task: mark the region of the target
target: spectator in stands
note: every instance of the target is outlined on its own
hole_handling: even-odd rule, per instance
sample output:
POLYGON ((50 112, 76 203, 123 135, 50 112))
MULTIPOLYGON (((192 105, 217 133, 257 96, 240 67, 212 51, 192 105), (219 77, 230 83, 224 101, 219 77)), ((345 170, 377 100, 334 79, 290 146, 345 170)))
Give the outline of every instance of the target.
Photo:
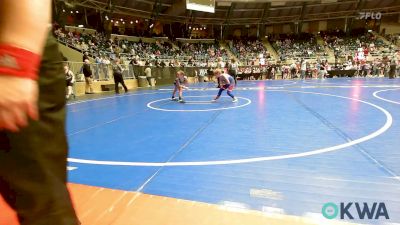
POLYGON ((297 36, 291 35, 281 35, 277 38, 271 37, 269 38, 273 46, 277 51, 282 61, 290 59, 295 60, 293 59, 300 58, 313 58, 319 56, 324 56, 324 51, 323 47, 319 45, 316 41, 315 37, 311 34, 306 33, 302 33, 297 36))
POLYGON ((123 75, 123 70, 124 70, 121 64, 120 63, 120 59, 118 58, 116 59, 115 59, 114 63, 112 66, 113 70, 113 74, 115 85, 115 90, 116 94, 119 94, 119 82, 122 85, 126 93, 128 92, 128 88, 126 86, 124 82, 123 75))
POLYGON ((93 77, 91 68, 90 67, 90 62, 87 58, 84 62, 83 69, 83 73, 85 77, 85 94, 94 94, 92 85, 93 81, 93 77))
POLYGON ((236 41, 230 41, 229 45, 232 51, 240 61, 245 62, 247 62, 243 64, 247 65, 251 65, 254 61, 255 58, 259 58, 263 61, 265 61, 265 58, 269 58, 269 54, 270 55, 264 46, 263 43, 257 40, 244 40, 236 41))
POLYGON ((175 59, 173 62, 173 67, 182 67, 181 61, 180 63, 178 59, 175 59))
POLYGON ((166 67, 167 66, 164 60, 161 60, 160 65, 162 67, 166 67))
POLYGON ((223 61, 222 57, 218 57, 217 60, 217 69, 223 69, 225 67, 225 63, 223 61))
POLYGON ((83 63, 85 60, 89 60, 89 54, 86 50, 83 55, 83 63))
POLYGON ((81 50, 86 52, 87 50, 88 52, 89 48, 88 44, 87 44, 84 42, 82 42, 81 46, 81 50))
POLYGON ((102 67, 105 78, 104 79, 108 81, 109 79, 109 66, 111 62, 110 61, 108 57, 104 57, 102 61, 102 66, 100 67, 102 67))
POLYGON ((101 56, 97 55, 95 59, 95 63, 94 65, 95 71, 95 75, 94 79, 97 80, 99 80, 100 75, 99 72, 100 74, 100 69, 102 61, 101 56))
POLYGON ((189 57, 187 64, 187 66, 194 66, 194 64, 193 57, 189 57))
POLYGON ((137 57, 133 57, 130 62, 130 64, 134 66, 138 66, 139 65, 139 61, 138 61, 137 57))

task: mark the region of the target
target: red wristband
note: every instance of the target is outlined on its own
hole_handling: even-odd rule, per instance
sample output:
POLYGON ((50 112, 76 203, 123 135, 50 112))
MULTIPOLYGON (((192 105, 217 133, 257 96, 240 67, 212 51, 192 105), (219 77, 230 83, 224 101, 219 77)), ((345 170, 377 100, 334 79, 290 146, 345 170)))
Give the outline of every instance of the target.
POLYGON ((38 69, 40 64, 41 56, 37 54, 27 50, 9 45, 5 44, 0 44, 0 75, 8 75, 18 77, 27 78, 35 80, 38 78, 38 69))

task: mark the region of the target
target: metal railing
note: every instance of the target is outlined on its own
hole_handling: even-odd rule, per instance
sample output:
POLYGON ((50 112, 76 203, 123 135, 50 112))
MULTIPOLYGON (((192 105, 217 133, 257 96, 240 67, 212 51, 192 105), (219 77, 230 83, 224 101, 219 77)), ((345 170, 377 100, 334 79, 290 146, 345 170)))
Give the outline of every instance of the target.
MULTIPOLYGON (((123 68, 122 76, 126 79, 137 79, 142 77, 144 78, 146 77, 145 70, 148 67, 151 69, 151 77, 156 79, 158 84, 162 84, 171 82, 175 78, 177 71, 181 70, 185 72, 186 76, 191 77, 207 76, 211 76, 212 74, 213 67, 172 67, 139 66, 128 64, 121 64, 123 68)), ((90 66, 94 80, 101 81, 109 80, 113 79, 113 68, 112 64, 101 64, 91 63, 90 66)), ((83 67, 84 62, 63 62, 68 65, 70 69, 74 73, 77 82, 84 82, 83 67)), ((245 74, 251 74, 256 73, 258 74, 267 72, 267 67, 263 66, 239 66, 238 71, 238 75, 245 74)))
MULTIPOLYGON (((110 64, 105 64, 91 63, 90 66, 91 72, 92 70, 93 79, 98 81, 107 80, 113 79, 113 74, 112 65, 110 64)), ((84 81, 83 70, 83 62, 65 62, 69 67, 71 71, 75 74, 75 77, 77 82, 82 82, 84 81)), ((135 69, 133 69, 131 65, 123 65, 121 66, 125 69, 123 71, 123 75, 124 79, 135 79, 136 77, 139 73, 139 71, 135 71, 135 69)))
MULTIPOLYGON (((212 57, 207 54, 196 54, 192 55, 160 55, 154 56, 157 58, 154 58, 149 55, 143 56, 139 56, 139 60, 142 61, 152 61, 156 60, 156 59, 160 61, 169 62, 175 60, 177 60, 182 63, 187 63, 191 58, 194 63, 199 64, 203 62, 212 58, 216 59, 216 56, 212 57)), ((68 47, 83 53, 85 50, 82 49, 69 42, 69 38, 63 38, 57 37, 58 42, 68 47)), ((132 54, 128 53, 118 53, 119 57, 124 61, 130 61, 132 57, 132 54)), ((104 55, 111 58, 115 57, 116 53, 104 50, 98 50, 97 53, 104 55)), ((224 61, 228 60, 228 56, 224 55, 221 57, 224 61)), ((86 50, 90 53, 92 58, 96 58, 95 57, 91 51, 91 49, 86 50)))

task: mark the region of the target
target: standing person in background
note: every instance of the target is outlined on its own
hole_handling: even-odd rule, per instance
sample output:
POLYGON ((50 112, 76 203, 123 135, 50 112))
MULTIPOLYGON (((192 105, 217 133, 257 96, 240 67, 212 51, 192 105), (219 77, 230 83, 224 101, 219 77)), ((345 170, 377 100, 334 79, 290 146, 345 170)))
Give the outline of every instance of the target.
POLYGON ((400 77, 400 60, 396 60, 396 76, 397 78, 400 77))
POLYGON ((9 59, 0 61, 0 193, 6 202, 16 211, 20 225, 78 225, 79 223, 74 211, 66 184, 67 180, 67 157, 68 151, 65 129, 65 78, 62 68, 62 59, 58 47, 57 41, 52 37, 49 25, 51 18, 51 0, 34 1, 28 0, 1 0, 0 5, 0 59, 9 59), (6 62, 15 62, 12 65, 6 62))
POLYGON ((75 99, 75 94, 73 92, 73 85, 75 82, 75 76, 71 70, 70 70, 68 65, 64 65, 64 71, 66 79, 66 89, 67 87, 66 93, 66 97, 67 101, 69 99, 71 95, 73 95, 75 99))
POLYGON ((231 58, 231 62, 228 65, 228 74, 232 76, 233 76, 233 77, 235 81, 235 86, 237 86, 237 76, 238 68, 238 64, 235 59, 236 58, 231 58))
POLYGON ((283 79, 290 79, 290 75, 289 77, 290 71, 289 72, 290 68, 288 65, 282 65, 282 70, 281 68, 283 79))
POLYGON ((152 73, 151 68, 151 64, 148 60, 145 65, 146 67, 144 73, 145 71, 146 78, 148 82, 148 87, 152 86, 151 81, 152 73))
POLYGON ((271 75, 271 79, 274 79, 275 81, 276 77, 276 67, 275 69, 276 65, 272 65, 271 68, 271 73, 270 71, 271 75))
POLYGON ((83 72, 85 79, 85 94, 93 94, 93 86, 92 88, 93 78, 92 71, 90 67, 90 63, 88 59, 87 58, 84 62, 83 68, 83 72))
POLYGON ((306 60, 302 60, 300 68, 301 72, 301 75, 300 79, 305 79, 306 75, 307 67, 307 62, 306 60))
POLYGON ((396 74, 396 61, 395 57, 393 57, 390 62, 389 64, 388 62, 389 66, 389 78, 391 79, 395 78, 396 74))
POLYGON ((290 66, 290 72, 291 76, 290 74, 290 79, 294 79, 296 76, 297 71, 297 67, 294 61, 290 66))
POLYGON ((119 94, 119 87, 118 85, 120 82, 127 94, 128 90, 124 82, 123 75, 122 73, 124 69, 122 67, 120 63, 120 59, 118 58, 115 59, 115 64, 113 64, 113 74, 115 85, 115 90, 116 94, 119 94))

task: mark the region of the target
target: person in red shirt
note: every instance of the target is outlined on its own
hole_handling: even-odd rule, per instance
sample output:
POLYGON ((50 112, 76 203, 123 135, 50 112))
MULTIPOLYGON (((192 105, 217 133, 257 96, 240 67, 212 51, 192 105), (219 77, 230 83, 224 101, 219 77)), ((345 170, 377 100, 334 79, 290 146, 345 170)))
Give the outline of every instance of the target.
POLYGON ((364 56, 367 57, 369 52, 368 48, 366 46, 364 49, 364 56))

